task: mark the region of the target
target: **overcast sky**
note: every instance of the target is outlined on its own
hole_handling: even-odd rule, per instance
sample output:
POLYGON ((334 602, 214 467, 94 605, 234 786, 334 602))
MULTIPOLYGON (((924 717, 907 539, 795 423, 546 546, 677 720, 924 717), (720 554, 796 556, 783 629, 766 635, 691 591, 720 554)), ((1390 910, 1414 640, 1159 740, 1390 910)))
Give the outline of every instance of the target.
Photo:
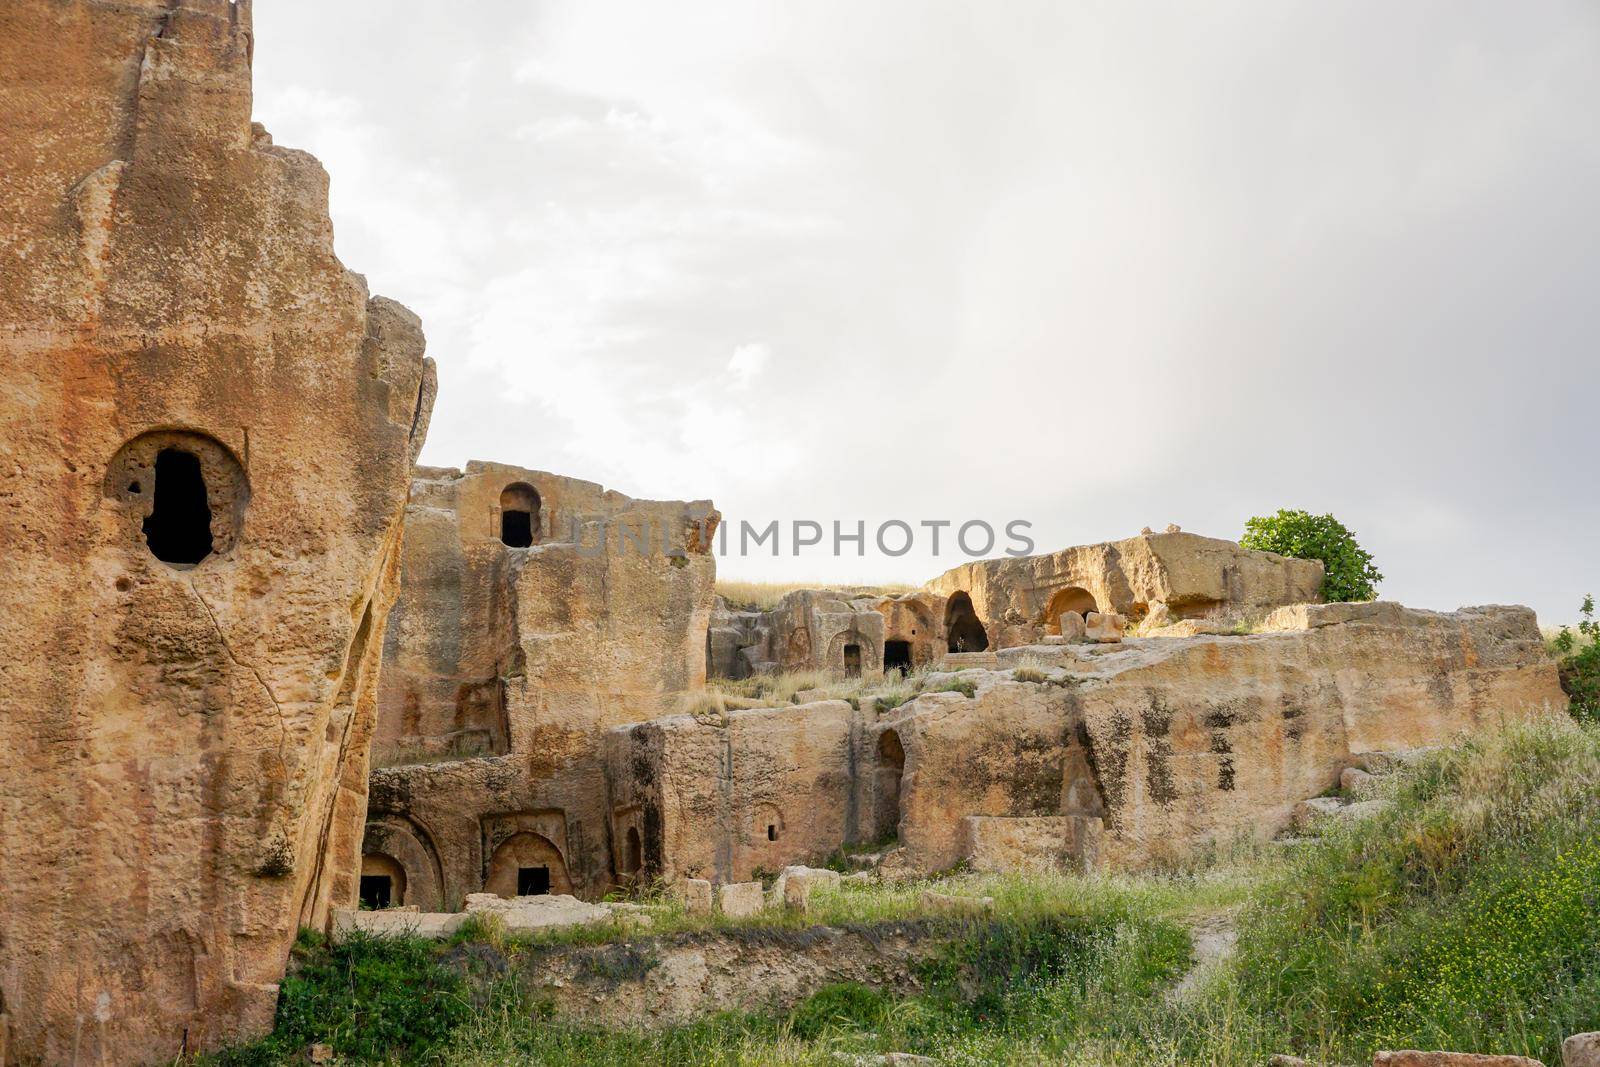
MULTIPOLYGON (((1128 536, 1148 524, 1236 538, 1246 517, 1288 506, 1336 513, 1379 559, 1385 596, 1426 607, 1521 601, 1562 622, 1600 577, 1600 6, 1580 3, 937 3, 930 0, 370 3, 256 0, 255 111, 279 143, 313 151, 330 171, 338 252, 348 265, 421 315, 442 382, 423 462, 495 459, 592 479, 635 496, 712 498, 731 520, 1029 519, 1040 550, 1128 536)), ((927 553, 723 559, 721 573, 742 577, 921 581, 963 559, 927 553)))

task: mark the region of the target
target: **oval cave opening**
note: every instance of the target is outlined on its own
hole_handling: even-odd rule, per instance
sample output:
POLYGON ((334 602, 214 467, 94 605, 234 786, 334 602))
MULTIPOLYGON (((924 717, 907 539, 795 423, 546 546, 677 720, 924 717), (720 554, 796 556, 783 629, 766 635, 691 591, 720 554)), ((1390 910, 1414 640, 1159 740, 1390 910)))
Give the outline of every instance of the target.
MULTIPOLYGON (((158 560, 178 566, 191 566, 200 563, 212 553, 214 545, 211 527, 212 515, 200 459, 190 452, 175 448, 164 448, 157 454, 154 466, 153 505, 142 526, 148 547, 158 560)), ((137 493, 137 481, 129 489, 137 493)))

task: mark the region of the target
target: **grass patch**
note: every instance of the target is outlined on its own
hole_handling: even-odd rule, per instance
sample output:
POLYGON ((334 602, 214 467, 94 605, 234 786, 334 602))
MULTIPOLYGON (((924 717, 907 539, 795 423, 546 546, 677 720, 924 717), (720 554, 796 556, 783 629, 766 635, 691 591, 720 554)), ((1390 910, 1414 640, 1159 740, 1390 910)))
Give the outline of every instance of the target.
POLYGON ((302 933, 293 950, 290 971, 281 985, 274 1032, 262 1040, 222 1052, 205 1061, 220 1067, 253 1067, 283 1063, 295 1059, 312 1043, 328 1044, 338 1056, 357 1062, 416 1061, 438 1051, 473 1014, 466 983, 461 974, 441 964, 435 945, 412 938, 380 938, 357 932, 333 942, 311 933, 302 933))

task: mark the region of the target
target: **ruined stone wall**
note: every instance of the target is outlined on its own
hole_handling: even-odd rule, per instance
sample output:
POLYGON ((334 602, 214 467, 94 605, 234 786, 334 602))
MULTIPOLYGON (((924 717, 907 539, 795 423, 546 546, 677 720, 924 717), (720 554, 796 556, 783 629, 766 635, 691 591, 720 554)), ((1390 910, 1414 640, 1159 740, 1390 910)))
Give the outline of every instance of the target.
POLYGON ((251 117, 249 0, 13 0, 0 9, 0 259, 0 373, 0 542, 7 550, 7 580, 0 584, 0 750, 0 1000, 12 1023, 12 1054, 52 1062, 154 1062, 270 1027, 278 982, 297 926, 324 924, 330 904, 353 900, 380 642, 396 581, 407 483, 431 405, 432 377, 416 317, 376 297, 334 257, 323 169, 307 154, 277 147, 251 117))
POLYGON ((1160 603, 1176 618, 1193 617, 1218 609, 1249 611, 1320 600, 1323 564, 1245 549, 1230 541, 1176 532, 1144 535, 1115 542, 1069 548, 1045 555, 977 561, 954 568, 927 583, 927 590, 951 598, 967 592, 986 631, 990 648, 1016 647, 1058 631, 1057 620, 1063 610, 1112 612, 1139 619, 1160 603))
POLYGON ((412 490, 402 587, 385 647, 376 762, 397 764, 374 773, 372 826, 364 849, 371 874, 391 859, 406 868, 404 902, 456 908, 466 893, 481 891, 517 855, 539 847, 551 853, 552 884, 591 897, 607 891, 614 879, 600 741, 609 726, 680 712, 684 694, 702 688, 716 565, 708 550, 718 517, 709 502, 641 501, 581 480, 500 464, 472 462, 464 470, 422 468, 412 490), (505 510, 533 509, 529 545, 507 545, 505 510))
POLYGON ((642 874, 645 879, 707 878, 719 882, 747 881, 762 871, 772 875, 791 863, 819 863, 843 844, 871 840, 877 835, 869 781, 857 773, 875 742, 874 716, 843 701, 826 701, 780 708, 730 712, 723 718, 677 716, 613 730, 605 741, 615 840, 626 843, 630 827, 637 830, 642 844, 642 874))

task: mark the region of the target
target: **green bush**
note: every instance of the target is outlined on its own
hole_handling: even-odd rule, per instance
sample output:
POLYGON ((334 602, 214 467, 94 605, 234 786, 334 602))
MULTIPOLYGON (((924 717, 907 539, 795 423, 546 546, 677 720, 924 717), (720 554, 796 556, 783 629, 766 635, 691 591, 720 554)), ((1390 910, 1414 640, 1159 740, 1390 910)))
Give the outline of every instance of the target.
POLYGON ((1296 558, 1321 560, 1326 567, 1321 596, 1328 602, 1366 601, 1376 598, 1376 584, 1384 579, 1373 563, 1373 557, 1358 544, 1352 532, 1330 514, 1317 516, 1301 510, 1282 509, 1272 516, 1249 518, 1239 544, 1248 549, 1269 551, 1296 558))
POLYGON ((328 1044, 338 1056, 358 1062, 415 1062, 443 1045, 473 1013, 462 974, 441 964, 433 943, 410 937, 379 937, 355 931, 335 941, 304 931, 294 949, 294 964, 281 985, 274 1032, 259 1041, 219 1053, 212 1061, 221 1067, 263 1067, 292 1060, 313 1043, 328 1044))
POLYGON ((1560 671, 1562 685, 1570 699, 1570 712, 1581 721, 1600 722, 1600 621, 1595 620, 1595 604, 1593 595, 1585 596, 1581 609, 1582 618, 1575 633, 1564 625, 1554 641, 1556 652, 1561 656, 1560 671))
POLYGON ((795 1006, 789 1017, 790 1033, 803 1040, 814 1040, 832 1029, 855 1030, 872 1030, 878 1028, 887 1016, 891 1002, 884 994, 860 983, 847 982, 827 985, 795 1006))

